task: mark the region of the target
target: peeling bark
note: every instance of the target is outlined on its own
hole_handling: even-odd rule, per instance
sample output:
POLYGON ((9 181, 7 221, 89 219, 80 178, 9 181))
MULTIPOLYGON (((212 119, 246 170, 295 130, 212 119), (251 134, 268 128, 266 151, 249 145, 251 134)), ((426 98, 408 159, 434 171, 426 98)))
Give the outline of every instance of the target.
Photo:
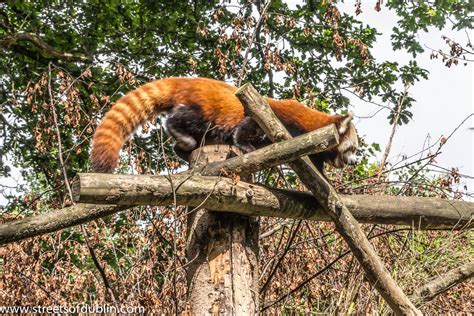
MULTIPOLYGON (((188 301, 190 308, 190 313, 194 315, 224 314, 235 315, 255 315, 258 309, 258 222, 253 218, 231 213, 219 213, 201 209, 190 214, 188 219, 187 258, 189 262, 187 270, 188 286, 188 301)), ((208 146, 195 150, 190 160, 194 164, 201 165, 224 159, 235 152, 233 147, 217 145, 215 146, 208 146)), ((221 210, 227 210, 227 205, 223 204, 221 210)))

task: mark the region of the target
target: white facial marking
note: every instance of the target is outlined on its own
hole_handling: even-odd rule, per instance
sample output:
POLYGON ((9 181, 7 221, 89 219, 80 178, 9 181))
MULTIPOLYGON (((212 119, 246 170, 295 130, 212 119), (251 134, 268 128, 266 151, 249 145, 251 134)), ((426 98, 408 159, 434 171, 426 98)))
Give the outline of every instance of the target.
POLYGON ((339 168, 343 168, 347 164, 352 165, 357 163, 356 151, 358 147, 358 140, 355 128, 353 124, 347 118, 343 121, 346 121, 345 129, 346 129, 345 133, 336 149, 338 154, 330 162, 334 167, 339 168))
POLYGON ((356 155, 352 152, 347 152, 343 155, 345 155, 344 160, 345 160, 347 164, 351 165, 356 164, 357 160, 357 159, 356 155))
POLYGON ((346 151, 350 148, 354 146, 353 142, 348 138, 343 139, 345 140, 340 141, 342 142, 337 146, 337 151, 338 149, 339 153, 342 153, 346 151))

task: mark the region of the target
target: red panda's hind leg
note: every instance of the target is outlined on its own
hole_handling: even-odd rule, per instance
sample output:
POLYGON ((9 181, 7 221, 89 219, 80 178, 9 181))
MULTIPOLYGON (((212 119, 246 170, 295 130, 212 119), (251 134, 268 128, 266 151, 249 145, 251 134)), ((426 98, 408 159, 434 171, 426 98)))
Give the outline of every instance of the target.
POLYGON ((176 143, 173 148, 174 151, 176 155, 182 159, 187 162, 189 162, 189 158, 192 152, 193 151, 188 151, 180 149, 177 145, 176 143))
POLYGON ((229 128, 223 128, 218 126, 213 122, 207 119, 203 114, 201 108, 197 105, 184 105, 180 104, 172 109, 169 113, 166 125, 169 133, 176 141, 174 148, 175 153, 180 157, 187 161, 191 152, 200 146, 204 145, 219 144, 232 144, 232 135, 233 129, 229 128))
POLYGON ((180 105, 174 108, 169 114, 168 118, 166 122, 166 126, 170 135, 176 140, 175 149, 182 151, 189 152, 193 150, 198 147, 198 143, 196 139, 197 135, 193 135, 189 128, 190 125, 195 124, 195 119, 193 111, 189 111, 189 107, 180 105))

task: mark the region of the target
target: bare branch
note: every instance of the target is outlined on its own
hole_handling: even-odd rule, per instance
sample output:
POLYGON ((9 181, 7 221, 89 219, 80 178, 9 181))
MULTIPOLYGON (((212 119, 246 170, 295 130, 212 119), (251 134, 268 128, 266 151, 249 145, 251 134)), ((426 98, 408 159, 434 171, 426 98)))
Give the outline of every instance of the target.
POLYGON ((17 44, 19 42, 26 41, 31 43, 43 51, 56 58, 60 60, 69 61, 90 62, 91 58, 83 54, 77 53, 72 53, 62 52, 50 45, 46 42, 38 35, 33 33, 26 32, 22 32, 11 35, 8 35, 0 38, 0 44, 8 47, 8 46, 17 44))
POLYGON ((433 299, 438 295, 443 293, 455 286, 463 282, 468 280, 474 276, 474 261, 471 261, 461 266, 451 270, 444 274, 436 278, 422 286, 416 289, 411 297, 412 301, 417 305, 420 305, 433 299))
MULTIPOLYGON (((61 167, 67 192, 72 202, 73 198, 73 194, 69 182, 63 157, 61 134, 60 133, 57 114, 55 108, 55 104, 52 92, 51 74, 52 76, 51 67, 52 63, 50 62, 48 65, 48 92, 50 100, 50 106, 53 116, 53 120, 58 141, 58 156, 61 167)), ((118 307, 118 306, 113 290, 110 286, 110 282, 108 280, 104 269, 100 263, 95 253, 84 225, 81 225, 81 229, 88 249, 92 259, 103 281, 104 285, 110 296, 115 306, 118 307)))
POLYGON ((466 121, 473 116, 474 116, 474 113, 471 113, 465 118, 463 120, 447 137, 442 136, 439 141, 439 144, 437 149, 435 153, 430 156, 434 157, 430 159, 417 169, 406 182, 406 183, 401 189, 398 194, 398 195, 402 195, 405 193, 409 186, 408 184, 428 165, 440 154, 443 147, 449 140, 466 121))
POLYGON ((72 202, 72 191, 70 187, 64 162, 62 151, 62 145, 61 134, 59 129, 58 120, 57 114, 55 108, 55 104, 52 92, 51 73, 51 67, 52 63, 50 62, 48 65, 48 93, 50 101, 50 108, 53 115, 53 120, 55 128, 58 145, 58 156, 61 167, 61 170, 63 174, 64 179, 64 183, 67 189, 67 190, 72 202))
POLYGON ((379 182, 383 172, 384 171, 386 162, 391 149, 394 137, 398 126, 399 120, 403 105, 408 94, 408 86, 406 85, 405 84, 404 91, 400 97, 398 103, 396 110, 392 128, 387 145, 386 146, 381 163, 379 169, 377 178, 377 182, 379 182))
POLYGON ((266 12, 271 2, 271 0, 267 0, 267 2, 265 6, 261 12, 260 11, 260 16, 256 26, 252 34, 252 35, 247 44, 248 44, 246 51, 244 55, 244 61, 243 61, 241 70, 239 76, 238 87, 241 83, 244 78, 244 75, 246 71, 246 66, 249 60, 249 54, 256 37, 266 14, 266 12))

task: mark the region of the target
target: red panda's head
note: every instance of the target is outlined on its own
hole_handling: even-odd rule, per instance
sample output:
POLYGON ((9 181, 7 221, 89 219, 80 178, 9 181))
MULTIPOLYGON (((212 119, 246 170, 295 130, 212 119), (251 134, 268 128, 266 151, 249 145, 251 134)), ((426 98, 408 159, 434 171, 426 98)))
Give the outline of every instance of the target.
POLYGON ((329 155, 326 155, 326 162, 337 168, 343 168, 347 164, 352 165, 356 164, 356 152, 359 144, 358 139, 357 133, 355 127, 352 122, 353 117, 353 113, 349 113, 349 114, 340 118, 342 119, 338 122, 337 127, 339 135, 339 143, 335 148, 331 149, 329 155))

